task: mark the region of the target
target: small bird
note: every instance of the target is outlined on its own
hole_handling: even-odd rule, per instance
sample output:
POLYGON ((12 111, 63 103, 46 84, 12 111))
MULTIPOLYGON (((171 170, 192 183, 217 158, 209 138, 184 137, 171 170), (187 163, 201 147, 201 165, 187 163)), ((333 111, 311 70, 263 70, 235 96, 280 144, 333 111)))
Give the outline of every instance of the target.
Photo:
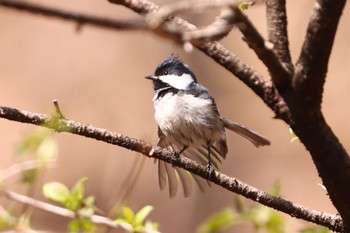
MULTIPOLYGON (((217 163, 221 161, 220 157, 225 158, 228 152, 226 138, 225 127, 235 132, 249 140, 256 146, 269 145, 270 142, 258 134, 236 123, 221 117, 214 99, 209 93, 207 89, 198 83, 195 75, 176 55, 171 55, 159 64, 155 71, 154 75, 145 76, 147 79, 152 80, 155 94, 153 99, 155 111, 155 119, 158 125, 158 135, 159 137, 158 146, 172 149, 177 156, 183 155, 197 161, 202 164, 206 163, 210 175, 213 171, 213 166, 217 168, 217 163)), ((177 190, 177 177, 179 177, 184 189, 185 196, 191 195, 191 184, 188 172, 178 167, 174 167, 162 161, 159 160, 158 167, 160 189, 164 189, 168 180, 170 197, 175 197, 177 190)), ((192 175, 202 191, 204 189, 206 181, 195 175, 192 175)))

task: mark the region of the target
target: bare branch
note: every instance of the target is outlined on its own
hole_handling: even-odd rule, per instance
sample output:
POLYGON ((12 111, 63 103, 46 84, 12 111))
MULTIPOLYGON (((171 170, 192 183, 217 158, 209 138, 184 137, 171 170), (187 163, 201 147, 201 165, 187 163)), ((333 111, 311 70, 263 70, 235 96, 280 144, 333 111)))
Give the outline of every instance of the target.
POLYGON ((142 20, 116 20, 100 17, 93 16, 84 14, 74 13, 58 9, 43 6, 32 3, 19 1, 15 0, 0 0, 0 6, 8 7, 9 8, 19 10, 51 17, 59 18, 64 20, 71 21, 77 23, 79 27, 82 25, 91 25, 105 28, 121 30, 126 30, 145 29, 147 24, 142 20))
POLYGON ((291 61, 291 57, 289 49, 289 45, 287 27, 286 3, 285 0, 266 0, 266 12, 268 31, 268 39, 273 45, 273 50, 279 59, 284 65, 290 73, 293 73, 293 69, 294 69, 293 65, 291 61))
MULTIPOLYGON (((3 188, 0 192, 1 193, 6 197, 12 200, 43 210, 47 212, 51 213, 68 218, 74 218, 77 216, 76 215, 73 211, 54 205, 34 199, 30 197, 20 194, 10 190, 4 189, 3 188)), ((117 224, 115 223, 110 219, 102 216, 96 215, 92 215, 90 219, 93 223, 105 225, 111 227, 117 227, 117 224)))
POLYGON ((182 37, 183 41, 191 41, 198 40, 207 41, 220 40, 229 34, 229 33, 232 29, 234 25, 229 20, 233 15, 232 9, 228 7, 224 7, 226 8, 221 9, 220 13, 216 20, 209 25, 203 28, 199 28, 199 29, 187 32, 184 32, 182 37))
POLYGON ((283 90, 290 85, 291 73, 283 65, 278 58, 274 52, 273 47, 274 45, 264 40, 264 39, 247 17, 236 7, 234 7, 235 20, 235 24, 240 30, 244 34, 245 40, 248 44, 254 51, 262 62, 265 64, 269 71, 273 81, 279 91, 283 90))
POLYGON ((55 106, 56 113, 59 118, 65 118, 60 108, 59 103, 57 100, 53 100, 54 108, 55 106))
MULTIPOLYGON (((14 164, 12 166, 1 171, 0 172, 0 182, 2 182, 7 179, 21 172, 34 169, 40 168, 44 166, 42 161, 34 160, 29 160, 31 161, 26 161, 22 163, 14 164)), ((47 161, 49 162, 48 165, 52 165, 55 161, 53 160, 51 161, 47 161)))
POLYGON ((159 147, 151 145, 141 140, 132 138, 116 133, 111 132, 106 130, 66 119, 59 119, 42 114, 23 111, 12 108, 0 106, 0 117, 10 120, 19 122, 32 124, 53 129, 59 132, 65 132, 79 135, 105 142, 111 144, 120 146, 166 162, 189 171, 222 187, 232 192, 242 195, 247 198, 285 213, 297 218, 299 218, 325 226, 333 230, 341 231, 343 227, 341 218, 339 216, 309 209, 278 197, 273 196, 263 191, 248 185, 243 182, 219 172, 215 171, 213 176, 209 176, 208 169, 204 166, 200 165, 194 161, 182 156, 179 158, 170 151, 165 150, 159 147))

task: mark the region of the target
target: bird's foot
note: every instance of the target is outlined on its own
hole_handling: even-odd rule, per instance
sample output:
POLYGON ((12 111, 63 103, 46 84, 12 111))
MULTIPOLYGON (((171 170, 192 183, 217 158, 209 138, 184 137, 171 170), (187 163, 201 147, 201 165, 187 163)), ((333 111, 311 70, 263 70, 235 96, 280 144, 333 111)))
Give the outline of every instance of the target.
POLYGON ((209 177, 212 177, 214 173, 214 169, 211 163, 208 163, 207 166, 207 172, 209 173, 209 177))

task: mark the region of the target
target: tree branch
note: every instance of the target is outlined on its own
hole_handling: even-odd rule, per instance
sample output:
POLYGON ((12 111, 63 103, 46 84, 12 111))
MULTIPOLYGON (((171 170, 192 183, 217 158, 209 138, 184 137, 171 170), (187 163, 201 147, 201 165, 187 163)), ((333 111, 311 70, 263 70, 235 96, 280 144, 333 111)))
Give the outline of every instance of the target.
MULTIPOLYGON (((1 189, 0 192, 1 193, 6 197, 12 200, 40 209, 53 214, 68 218, 74 218, 77 216, 76 215, 73 211, 54 205, 34 199, 30 197, 20 194, 10 190, 5 189, 1 189)), ((92 215, 90 219, 93 222, 97 224, 102 224, 113 228, 117 227, 117 224, 113 222, 114 221, 110 219, 99 215, 92 215)))
POLYGON ((345 232, 350 232, 350 188, 343 188, 348 186, 350 179, 350 159, 349 155, 335 134, 327 123, 321 110, 323 87, 325 82, 329 59, 332 48, 337 27, 343 8, 345 4, 345 0, 319 0, 315 4, 309 24, 301 53, 296 65, 291 90, 282 94, 290 110, 293 121, 290 126, 310 153, 314 163, 332 202, 344 220, 345 232))
POLYGON ((105 142, 111 144, 120 146, 143 154, 147 156, 162 160, 175 166, 182 168, 214 183, 230 191, 241 195, 247 198, 285 213, 291 216, 321 225, 325 226, 333 230, 342 231, 342 219, 338 216, 310 209, 293 203, 284 199, 270 195, 261 190, 248 185, 243 182, 219 172, 215 171, 214 175, 210 176, 206 167, 198 164, 194 161, 182 156, 178 158, 170 151, 165 150, 159 147, 151 145, 141 140, 136 139, 85 124, 66 119, 58 118, 55 116, 48 116, 44 114, 33 113, 12 108, 0 106, 0 117, 10 120, 19 122, 32 124, 45 127, 50 128, 58 132, 65 132, 79 135, 105 142))
POLYGON ((245 36, 245 40, 248 44, 250 48, 252 48, 258 57, 265 65, 268 69, 274 83, 279 91, 283 90, 290 85, 290 81, 292 77, 290 72, 286 69, 275 54, 273 49, 274 45, 264 40, 264 39, 247 17, 236 7, 233 7, 235 24, 243 34, 245 36))
POLYGON ((144 20, 117 20, 100 17, 83 14, 75 13, 53 8, 47 7, 42 6, 42 5, 14 0, 0 0, 0 6, 18 10, 46 16, 51 17, 57 18, 73 22, 78 23, 78 28, 82 25, 91 25, 111 29, 124 30, 147 29, 146 24, 144 20))
POLYGON ((314 111, 318 112, 321 107, 323 88, 328 68, 329 59, 338 25, 346 0, 317 0, 315 3, 308 27, 300 56, 296 64, 295 73, 296 71, 293 81, 293 85, 298 94, 299 95, 303 96, 303 101, 306 106, 314 111))
POLYGON ((289 49, 289 45, 287 27, 287 23, 286 4, 285 0, 265 0, 266 8, 266 12, 268 32, 268 39, 273 45, 273 50, 286 69, 291 73, 293 73, 294 69, 293 65, 291 61, 291 57, 289 49))

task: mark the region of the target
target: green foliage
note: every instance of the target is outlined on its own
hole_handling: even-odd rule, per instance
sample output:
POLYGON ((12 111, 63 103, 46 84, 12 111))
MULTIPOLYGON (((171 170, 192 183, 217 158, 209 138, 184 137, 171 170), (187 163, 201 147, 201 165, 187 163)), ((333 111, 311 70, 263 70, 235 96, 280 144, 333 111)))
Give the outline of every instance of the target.
POLYGON ((84 186, 87 181, 87 178, 82 178, 70 189, 62 183, 56 182, 52 182, 48 183, 43 186, 43 192, 44 196, 50 200, 55 202, 72 211, 76 212, 76 218, 70 221, 68 228, 70 232, 76 232, 85 231, 89 232, 91 231, 95 231, 96 227, 94 223, 89 218, 94 214, 95 210, 95 199, 92 195, 85 198, 85 190, 84 186))
POLYGON ((331 231, 327 228, 322 226, 312 225, 314 226, 309 226, 301 229, 297 232, 301 233, 328 233, 331 231))
POLYGON ((121 208, 121 217, 115 220, 114 222, 118 225, 119 225, 128 230, 127 232, 146 232, 147 230, 148 229, 154 231, 158 231, 158 225, 154 223, 148 221, 144 222, 153 209, 153 207, 151 206, 146 206, 136 213, 133 212, 131 208, 125 206, 121 208), (129 226, 130 227, 125 227, 125 226, 129 226))
POLYGON ((243 12, 244 11, 248 9, 251 5, 253 5, 254 2, 242 2, 237 5, 237 6, 239 10, 243 12))
POLYGON ((6 210, 1 208, 0 217, 0 229, 7 229, 5 228, 12 229, 16 229, 24 232, 26 231, 30 231, 31 227, 31 215, 26 213, 24 213, 17 218, 10 213, 10 212, 6 210))
POLYGON ((43 186, 43 193, 45 197, 51 200, 60 204, 66 208, 73 211, 78 212, 83 210, 82 214, 83 213, 91 213, 90 216, 94 213, 94 205, 95 199, 91 196, 84 198, 84 191, 85 193, 84 185, 87 181, 87 178, 81 178, 69 191, 69 188, 63 184, 58 182, 52 182, 48 183, 43 186))
POLYGON ((43 187, 43 193, 45 197, 53 201, 61 204, 64 206, 65 206, 67 201, 71 195, 69 190, 68 187, 61 183, 57 182, 49 182, 51 183, 46 183, 43 187))
POLYGON ((69 222, 68 228, 69 232, 73 233, 80 232, 92 232, 96 230, 96 226, 91 220, 87 219, 74 219, 69 222))
MULTIPOLYGON (((247 203, 240 195, 235 198, 234 207, 232 208, 226 208, 210 217, 202 223, 199 227, 197 231, 199 233, 214 233, 221 232, 235 225, 242 224, 248 224, 253 226, 256 232, 279 233, 285 233, 286 231, 287 225, 281 213, 277 211, 263 205, 256 203, 249 205, 247 203)), ((328 233, 329 231, 327 228, 319 226, 313 226, 311 227, 307 227, 300 230, 297 232, 304 233, 328 233)), ((276 196, 280 196, 281 190, 280 182, 276 182, 269 192, 272 195, 276 196)))
POLYGON ((71 131, 71 128, 63 121, 62 117, 55 112, 51 114, 50 119, 47 123, 44 124, 44 127, 46 127, 56 130, 54 131, 63 132, 67 132, 71 131))
POLYGON ((234 210, 230 208, 227 208, 217 213, 212 216, 199 226, 198 231, 200 233, 213 233, 222 231, 233 225, 237 219, 237 214, 234 210))
POLYGON ((4 209, 1 209, 0 218, 0 229, 4 229, 3 228, 15 226, 17 221, 15 217, 8 211, 4 209))
MULTIPOLYGON (((224 231, 235 225, 242 224, 249 224, 254 227, 256 232, 278 233, 282 233, 286 232, 286 223, 283 218, 282 214, 270 208, 257 203, 248 205, 242 197, 238 196, 235 200, 234 207, 230 208, 226 208, 210 217, 199 226, 197 232, 200 233, 215 233, 224 231)), ((96 225, 91 219, 95 212, 95 198, 92 196, 85 197, 85 186, 88 178, 81 178, 71 189, 59 182, 52 182, 48 183, 43 186, 43 193, 45 197, 54 202, 73 212, 75 217, 69 222, 68 227, 69 232, 91 232, 96 231, 96 225)), ((18 146, 16 151, 19 156, 33 156, 39 165, 32 169, 25 168, 23 174, 22 181, 33 185, 40 173, 40 168, 44 168, 50 162, 55 160, 57 152, 57 145, 53 138, 54 132, 45 128, 41 128, 32 134, 24 138, 18 146)), ((115 225, 122 228, 129 233, 158 232, 159 227, 156 223, 146 220, 153 210, 153 206, 146 206, 135 213, 130 207, 124 206, 121 209, 119 218, 114 221, 115 225)), ((30 230, 30 215, 25 211, 17 217, 7 210, 0 206, 0 229, 13 229, 30 230)), ((316 225, 312 225, 299 230, 298 233, 328 233, 329 229, 316 225)), ((281 185, 277 181, 269 193, 275 196, 280 196, 281 185)), ((53 118, 50 123, 59 128, 61 123, 60 119, 53 118)), ((298 139, 292 131, 293 141, 298 139)), ((245 10, 247 6, 241 5, 241 10, 245 10)), ((5 174, 11 174, 10 171, 5 174)))

